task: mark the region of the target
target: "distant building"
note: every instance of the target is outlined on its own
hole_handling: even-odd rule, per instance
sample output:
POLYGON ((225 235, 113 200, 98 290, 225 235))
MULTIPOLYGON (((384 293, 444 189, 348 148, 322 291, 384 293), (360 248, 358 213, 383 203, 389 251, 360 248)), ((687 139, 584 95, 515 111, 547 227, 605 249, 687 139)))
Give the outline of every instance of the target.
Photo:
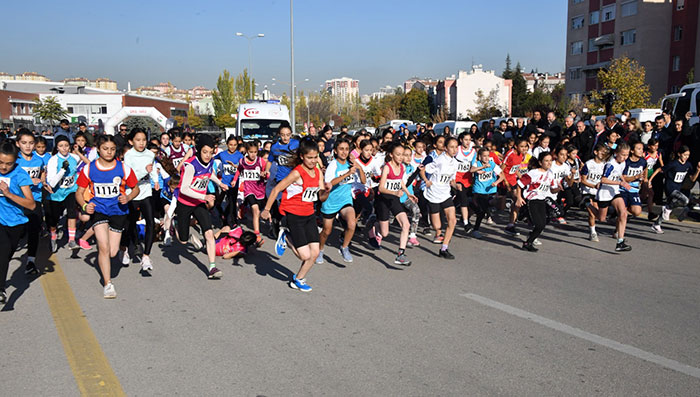
POLYGON ((14 80, 33 81, 49 81, 49 80, 46 76, 33 72, 23 72, 25 73, 18 74, 14 76, 14 80))
POLYGON ((66 85, 92 87, 112 91, 118 91, 117 82, 110 79, 104 78, 99 78, 95 80, 90 80, 86 78, 82 77, 74 77, 70 78, 67 78, 61 81, 66 85))
POLYGON ((625 55, 636 60, 646 71, 646 80, 651 90, 651 101, 655 102, 667 93, 677 92, 686 81, 689 71, 694 68, 697 82, 700 68, 700 44, 698 26, 700 8, 698 0, 572 0, 568 2, 566 65, 566 93, 574 99, 599 88, 597 72, 608 67, 612 59, 625 55))
POLYGON ((14 75, 12 75, 8 73, 4 72, 0 72, 0 80, 14 80, 14 75))
POLYGON ((193 87, 190 91, 190 94, 193 99, 199 99, 207 97, 210 97, 212 94, 212 90, 206 89, 205 87, 199 86, 195 86, 197 87, 193 87))
POLYGON ((557 73, 553 74, 543 73, 522 73, 523 78, 526 82, 526 88, 528 92, 534 92, 534 88, 540 88, 547 92, 551 92, 556 86, 560 84, 564 85, 566 81, 564 73, 557 73))
POLYGON ((435 107, 437 113, 447 110, 447 114, 453 119, 455 118, 452 110, 456 108, 456 101, 457 97, 456 92, 456 76, 453 75, 443 80, 439 81, 436 87, 435 107))
POLYGON ((326 90, 337 102, 342 103, 351 101, 354 98, 359 98, 359 81, 348 77, 343 77, 326 81, 324 86, 326 90))
MULTIPOLYGON (((395 94, 395 88, 389 85, 380 88, 379 91, 367 95, 367 102, 369 102, 369 100, 374 99, 379 100, 386 96, 395 94)), ((400 86, 396 88, 401 88, 401 86, 400 86)))
POLYGON ((491 92, 495 92, 497 105, 504 114, 511 115, 512 105, 512 80, 502 78, 496 75, 494 71, 484 71, 481 65, 473 65, 471 71, 459 71, 457 76, 452 76, 436 84, 436 107, 439 112, 449 103, 449 119, 463 119, 476 110, 477 93, 481 91, 484 96, 489 96, 491 92))

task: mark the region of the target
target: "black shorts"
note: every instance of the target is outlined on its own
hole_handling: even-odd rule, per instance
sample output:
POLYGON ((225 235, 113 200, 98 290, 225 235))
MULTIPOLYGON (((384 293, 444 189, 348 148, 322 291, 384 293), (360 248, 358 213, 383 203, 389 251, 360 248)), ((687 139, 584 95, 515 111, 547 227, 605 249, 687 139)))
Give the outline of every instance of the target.
POLYGON ((406 211, 404 207, 400 202, 400 198, 396 196, 379 194, 375 200, 375 208, 376 216, 378 221, 388 221, 390 217, 390 213, 396 216, 401 213, 405 213, 406 211))
POLYGON ((204 233, 212 229, 211 214, 204 203, 194 206, 190 206, 178 201, 175 211, 177 218, 177 230, 180 241, 186 241, 189 239, 190 221, 193 215, 197 221, 201 229, 202 233, 204 233))
POLYGON ((446 200, 440 203, 436 203, 428 202, 428 209, 430 214, 434 214, 439 213, 443 210, 452 207, 454 207, 454 202, 452 198, 451 197, 446 200))
POLYGON ((166 205, 170 205, 172 201, 162 197, 159 197, 159 202, 162 209, 166 209, 165 208, 166 205))
POLYGON ((338 211, 333 213, 330 213, 328 214, 321 212, 322 217, 325 219, 331 219, 335 218, 338 213, 340 213, 343 209, 354 206, 354 205, 349 203, 345 205, 338 211))
POLYGON ((469 203, 469 198, 473 195, 472 191, 472 187, 468 187, 462 187, 462 190, 457 189, 456 192, 456 200, 458 204, 462 207, 467 207, 469 203))
POLYGON ((110 231, 121 233, 126 228, 127 218, 127 214, 121 215, 106 215, 98 212, 94 212, 91 217, 91 222, 93 227, 97 225, 107 223, 110 231))
POLYGON ((598 207, 602 209, 607 208, 611 205, 612 201, 613 201, 618 198, 622 198, 620 194, 616 194, 611 200, 607 201, 597 201, 598 203, 598 207))
POLYGON ((263 197, 263 199, 257 199, 254 194, 249 194, 249 195, 245 197, 243 203, 248 206, 252 208, 253 205, 257 205, 260 209, 264 208, 265 203, 266 205, 266 201, 263 197))
POLYGON ((300 216, 289 213, 286 213, 286 219, 287 227, 289 230, 287 237, 295 248, 298 248, 306 246, 311 243, 319 243, 320 241, 318 229, 315 216, 300 216))
POLYGON ((66 219, 77 219, 78 212, 77 209, 77 205, 75 197, 75 193, 71 193, 62 201, 47 200, 46 213, 46 217, 47 225, 51 227, 57 227, 64 210, 66 211, 66 219))

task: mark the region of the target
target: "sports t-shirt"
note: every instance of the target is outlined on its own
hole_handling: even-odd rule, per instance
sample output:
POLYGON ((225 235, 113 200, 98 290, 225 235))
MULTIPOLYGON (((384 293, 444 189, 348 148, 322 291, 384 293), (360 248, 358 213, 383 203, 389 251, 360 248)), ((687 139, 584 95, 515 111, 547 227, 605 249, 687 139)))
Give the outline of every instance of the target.
POLYGON ((231 252, 240 252, 245 253, 246 249, 239 241, 243 233, 242 227, 237 226, 226 235, 216 240, 215 247, 215 256, 223 256, 231 252))
MULTIPOLYGON (((566 162, 559 164, 555 161, 553 161, 550 170, 553 174, 556 182, 563 185, 563 179, 571 174, 571 166, 566 162)), ((549 197, 556 199, 558 195, 554 193, 550 193, 549 197)))
POLYGON ((359 166, 360 166, 365 174, 366 182, 364 185, 359 178, 355 181, 353 189, 354 193, 361 192, 366 192, 370 189, 378 186, 379 179, 381 176, 381 172, 383 164, 383 160, 379 161, 376 157, 372 157, 365 162, 362 157, 358 157, 356 161, 359 166))
POLYGON ((558 187, 558 185, 551 170, 544 171, 540 169, 532 169, 526 173, 518 180, 518 184, 523 191, 523 197, 527 200, 545 200, 551 193, 551 189, 558 187))
POLYGON ((443 153, 437 157, 434 161, 425 166, 425 172, 430 175, 431 186, 425 188, 424 196, 430 203, 442 203, 451 197, 451 184, 456 178, 458 163, 455 158, 443 153))
MULTIPOLYGON (((642 174, 646 172, 647 164, 645 158, 640 158, 633 162, 629 157, 625 163, 626 165, 623 172, 623 176, 628 177, 635 177, 642 174)), ((641 180, 635 180, 631 182, 628 182, 631 188, 628 190, 621 186, 621 191, 633 193, 638 193, 640 189, 641 180)))
MULTIPOLYGON (((41 179, 41 174, 45 167, 43 159, 34 153, 28 161, 23 154, 19 153, 16 162, 19 167, 26 171, 31 179, 41 179)), ((37 184, 32 183, 31 188, 32 194, 35 201, 41 202, 42 198, 42 183, 40 182, 37 184)))
POLYGON ((97 159, 83 167, 78 178, 77 185, 90 191, 92 198, 88 201, 95 204, 95 212, 109 216, 118 215, 124 215, 128 213, 128 205, 119 203, 118 198, 121 195, 126 194, 126 190, 132 188, 137 185, 138 181, 135 174, 132 169, 122 162, 117 159, 112 167, 103 169, 97 159))
MULTIPOLYGON (((613 156, 605 165, 603 172, 603 177, 613 181, 621 181, 621 177, 624 171, 626 165, 625 161, 619 164, 613 156)), ((620 185, 611 185, 602 183, 597 193, 597 197, 598 201, 609 201, 619 194, 620 189, 620 185)))
POLYGON ((265 198, 266 184, 267 180, 262 177, 266 166, 266 161, 261 157, 256 157, 255 161, 249 162, 247 158, 243 156, 238 163, 235 178, 238 178, 239 189, 242 193, 244 198, 249 195, 253 195, 256 199, 261 200, 265 198))
MULTIPOLYGON (((416 168, 412 165, 412 161, 405 165, 405 171, 403 177, 403 181, 406 186, 409 193, 414 195, 414 190, 413 183, 409 184, 407 183, 412 174, 416 171, 416 168)), ((408 199, 408 195, 404 191, 404 194, 400 198, 400 202, 403 203, 408 199)))
POLYGON ((293 169, 297 170, 301 178, 301 184, 298 179, 288 186, 282 194, 282 198, 279 209, 281 214, 285 215, 288 213, 299 216, 308 216, 313 215, 315 211, 314 204, 318 199, 318 195, 320 188, 320 170, 317 168, 314 169, 314 176, 307 172, 303 165, 299 165, 293 169))
POLYGON ((689 161, 682 163, 677 159, 664 166, 663 170, 665 178, 665 187, 667 195, 669 195, 676 190, 681 190, 682 184, 688 173, 693 168, 689 161))
POLYGON ((469 187, 472 185, 473 177, 472 173, 470 172, 471 166, 476 154, 476 150, 473 147, 468 150, 464 150, 463 146, 460 146, 455 157, 458 162, 457 167, 456 182, 460 183, 465 187, 469 187))
MULTIPOLYGON (((589 183, 596 185, 601 181, 603 173, 604 168, 606 163, 602 162, 597 162, 593 159, 589 159, 584 165, 581 170, 581 175, 585 175, 589 183)), ((585 184, 581 184, 583 194, 593 195, 597 195, 597 188, 586 186, 585 184)))
POLYGON ((172 161, 174 166, 177 168, 183 160, 186 155, 188 150, 187 145, 183 144, 181 144, 179 148, 176 149, 174 146, 170 146, 170 150, 169 157, 172 161))
MULTIPOLYGON (((338 184, 333 186, 328 197, 321 207, 321 212, 325 214, 332 214, 338 212, 345 206, 353 203, 352 188, 354 182, 360 178, 356 171, 342 180, 338 184)), ((336 160, 334 160, 329 163, 325 173, 324 182, 329 183, 336 178, 347 173, 351 166, 348 160, 343 164, 336 160)))
POLYGON ((124 164, 132 170, 138 182, 139 190, 139 194, 133 200, 142 200, 152 196, 152 192, 151 181, 158 180, 158 175, 156 167, 154 165, 150 174, 146 170, 147 165, 153 165, 155 158, 155 154, 149 150, 138 151, 134 148, 130 148, 124 155, 124 164))
POLYGON ((278 141, 272 145, 269 153, 268 160, 277 164, 277 170, 275 176, 275 181, 278 182, 288 176, 291 171, 290 165, 295 153, 299 146, 299 141, 295 139, 291 139, 286 145, 278 141))
MULTIPOLYGON (((0 192, 0 224, 11 227, 27 223, 28 219, 24 214, 23 207, 13 201, 6 198, 2 192, 0 192)), ((22 186, 32 186, 33 183, 28 173, 19 166, 15 166, 11 171, 6 174, 0 174, 0 182, 5 182, 9 187, 10 193, 23 197, 22 186)), ((29 231, 34 232, 38 233, 38 231, 29 231)), ((7 253, 3 253, 5 256, 7 253)))
MULTIPOLYGON (((474 180, 472 189, 474 194, 492 194, 496 193, 497 187, 492 185, 498 178, 502 171, 500 167, 490 158, 487 167, 473 174, 474 180)), ((472 164, 472 168, 480 167, 484 165, 480 160, 475 159, 472 164)))
MULTIPOLYGON (((206 166, 201 164, 196 156, 193 156, 184 163, 183 170, 183 176, 184 174, 184 167, 192 166, 195 171, 189 186, 194 192, 201 194, 206 194, 209 181, 213 171, 213 163, 211 160, 206 166)), ((183 193, 182 187, 185 182, 184 178, 182 178, 178 188, 178 202, 191 206, 196 206, 205 202, 204 200, 188 196, 183 193)))
POLYGON ((222 175, 221 180, 222 183, 228 186, 231 186, 231 182, 233 181, 237 171, 238 166, 244 156, 244 154, 237 150, 232 153, 227 150, 224 150, 216 155, 214 159, 221 162, 222 175))
POLYGON ((49 200, 61 202, 70 194, 75 192, 77 188, 76 182, 77 178, 77 168, 79 161, 78 157, 70 153, 65 157, 58 153, 51 157, 47 166, 47 181, 53 189, 53 193, 48 196, 49 200), (69 166, 67 170, 63 169, 63 161, 68 161, 69 166))
POLYGON ((505 156, 502 167, 505 173, 505 178, 510 186, 515 186, 520 175, 525 174, 528 170, 528 163, 530 156, 529 154, 520 154, 515 150, 511 149, 505 156))
MULTIPOLYGON (((384 188, 389 191, 396 192, 402 190, 403 178, 405 174, 405 168, 404 164, 400 164, 399 172, 397 174, 393 167, 389 163, 385 163, 384 167, 388 167, 388 171, 385 183, 384 188)), ((387 197, 392 198, 392 195, 387 197)), ((388 196, 384 195, 386 197, 388 196)))

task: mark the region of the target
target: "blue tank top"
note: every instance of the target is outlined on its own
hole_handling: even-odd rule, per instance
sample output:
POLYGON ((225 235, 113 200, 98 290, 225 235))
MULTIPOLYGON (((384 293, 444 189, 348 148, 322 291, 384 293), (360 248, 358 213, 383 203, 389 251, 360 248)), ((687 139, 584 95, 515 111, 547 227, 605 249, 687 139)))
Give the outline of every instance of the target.
MULTIPOLYGON (((339 183, 332 188, 327 199, 321 206, 321 213, 330 214, 340 211, 344 206, 353 202, 352 195, 352 186, 358 176, 354 174, 345 178, 339 183)), ((331 176, 333 177, 325 180, 334 179, 346 173, 350 168, 350 164, 347 160, 345 164, 340 164, 337 160, 333 160, 328 166, 327 173, 335 168, 335 172, 331 176)))
MULTIPOLYGON (((45 169, 45 165, 43 159, 34 153, 30 159, 31 160, 26 160, 24 156, 20 153, 18 157, 16 162, 19 167, 26 171, 31 179, 37 178, 37 179, 41 178, 41 172, 45 169)), ((42 198, 42 184, 41 182, 36 185, 32 183, 31 188, 32 194, 35 201, 41 202, 42 198)))

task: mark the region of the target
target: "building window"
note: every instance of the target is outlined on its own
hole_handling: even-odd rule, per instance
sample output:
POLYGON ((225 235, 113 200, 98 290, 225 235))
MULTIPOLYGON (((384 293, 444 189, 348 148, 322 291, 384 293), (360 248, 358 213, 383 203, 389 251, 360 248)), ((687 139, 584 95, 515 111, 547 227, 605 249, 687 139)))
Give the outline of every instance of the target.
POLYGON ((599 22, 600 11, 594 11, 590 13, 590 25, 598 24, 599 22))
POLYGON ((676 9, 676 10, 680 10, 679 11, 684 9, 684 5, 685 1, 683 0, 677 0, 676 9))
POLYGON ((625 31, 621 32, 621 45, 625 46, 626 45, 630 45, 635 43, 636 41, 636 29, 632 29, 625 31))
POLYGON ((638 8, 637 0, 632 0, 621 4, 621 16, 624 17, 635 15, 637 14, 638 8))
POLYGON ((580 67, 574 67, 569 69, 569 79, 572 80, 577 80, 581 78, 582 70, 582 68, 580 67))
POLYGON ((680 41, 682 38, 683 30, 682 26, 679 25, 674 27, 673 32, 674 41, 680 41))
POLYGON ((585 0, 573 0, 573 4, 578 4, 583 2, 585 0))
POLYGON ((680 90, 679 86, 675 85, 674 84, 671 88, 671 93, 678 93, 680 90))
POLYGON ((615 19, 615 12, 616 6, 617 5, 613 4, 612 5, 606 6, 602 8, 602 13, 601 11, 602 17, 602 22, 604 22, 611 21, 615 19))
POLYGON ((598 50, 598 48, 595 44, 595 38, 589 38, 588 41, 588 52, 594 52, 598 50))
POLYGON ((583 42, 581 41, 571 42, 571 55, 583 54, 583 42))
POLYGON ((680 69, 680 56, 677 55, 672 58, 672 70, 675 71, 679 71, 680 69))
POLYGON ((582 28, 584 25, 584 17, 582 16, 578 16, 573 18, 572 17, 571 23, 573 31, 574 30, 582 28))

